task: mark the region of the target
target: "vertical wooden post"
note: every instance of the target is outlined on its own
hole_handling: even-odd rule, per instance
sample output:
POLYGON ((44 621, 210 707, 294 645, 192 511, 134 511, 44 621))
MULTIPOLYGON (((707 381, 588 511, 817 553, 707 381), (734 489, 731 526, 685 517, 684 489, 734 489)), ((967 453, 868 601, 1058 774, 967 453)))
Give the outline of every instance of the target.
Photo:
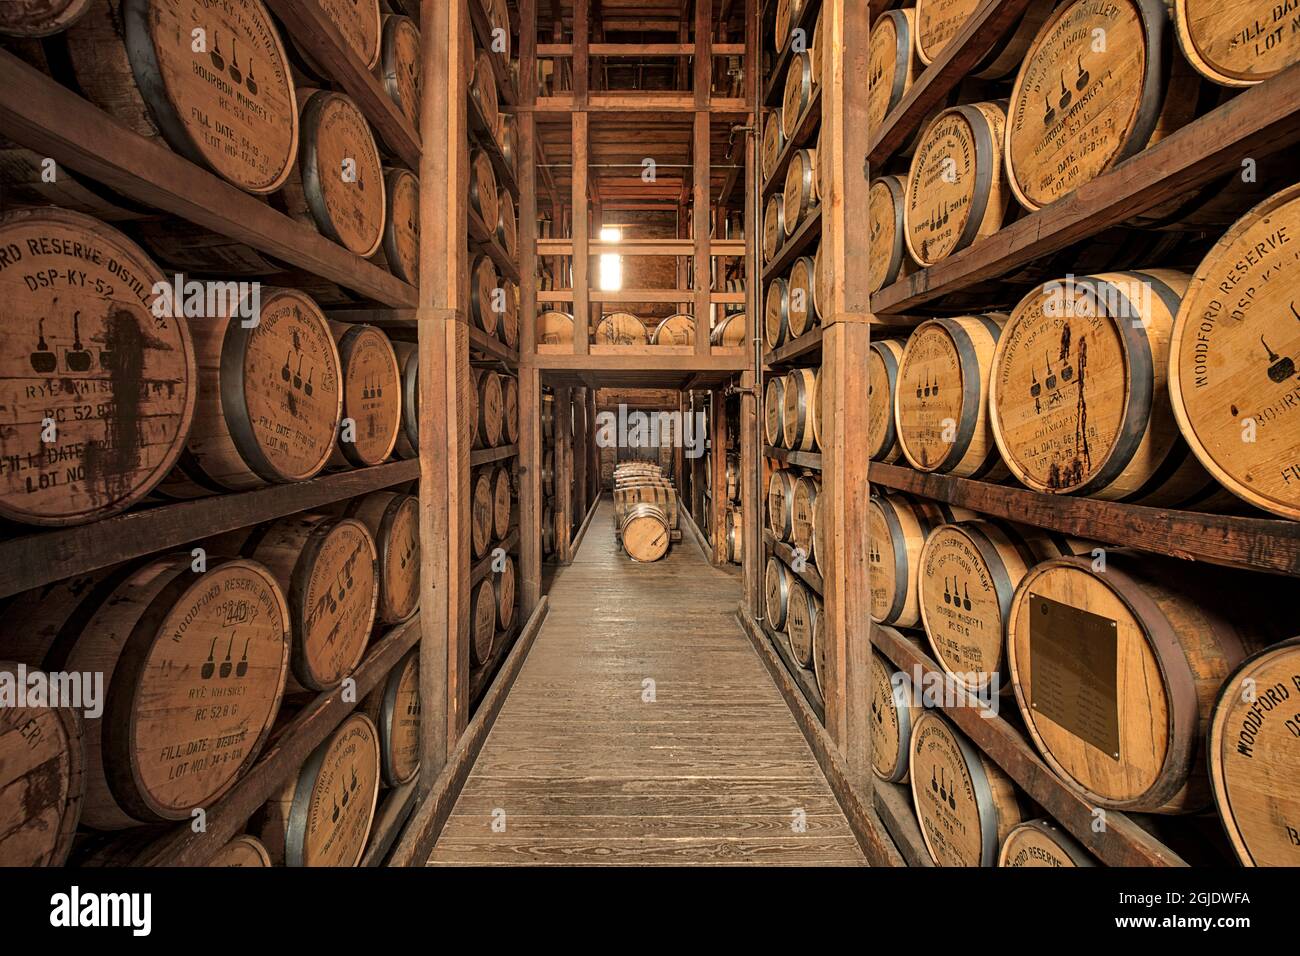
POLYGON ((574 388, 573 393, 573 487, 572 491, 574 514, 576 520, 579 524, 585 517, 588 505, 587 488, 587 470, 589 458, 588 448, 590 425, 586 417, 587 405, 587 388, 574 388))
MULTIPOLYGON (((600 472, 600 448, 595 440, 593 430, 593 439, 590 444, 589 454, 590 458, 588 475, 589 487, 589 501, 594 501, 601 495, 600 472)), ((596 396, 596 388, 589 386, 587 390, 587 419, 589 423, 589 428, 595 430, 597 417, 596 396)))
POLYGON ((571 118, 572 144, 572 220, 571 231, 573 247, 572 273, 573 279, 573 311, 575 331, 574 339, 575 353, 581 355, 589 354, 590 297, 589 266, 590 262, 588 204, 588 113, 575 111, 571 118))
MULTIPOLYGON (((428 371, 419 376, 420 408, 431 410, 419 420, 419 457, 421 468, 419 486, 421 539, 426 542, 445 541, 448 536, 448 471, 442 459, 447 442, 448 417, 439 414, 447 380, 446 338, 443 333, 449 301, 444 283, 446 250, 452 239, 450 222, 438 200, 421 203, 420 289, 417 322, 419 365, 428 371)), ((447 760, 451 743, 448 738, 449 688, 449 618, 448 585, 453 557, 447 549, 429 547, 422 550, 420 618, 421 769, 420 790, 427 793, 447 760)), ((447 147, 450 97, 424 97, 421 118, 422 155, 419 174, 427 182, 440 182, 449 177, 451 156, 447 147)), ((449 5, 439 0, 423 0, 421 44, 427 84, 443 83, 450 79, 449 5)))
POLYGON ((520 36, 520 89, 521 109, 517 116, 519 143, 516 171, 520 188, 519 247, 521 252, 519 405, 520 417, 519 463, 520 467, 520 594, 522 614, 526 619, 541 598, 541 528, 542 500, 540 475, 543 450, 540 428, 541 390, 540 371, 527 363, 536 350, 537 282, 537 166, 535 105, 537 93, 536 45, 537 29, 537 0, 519 0, 520 36))
POLYGON ((759 66, 762 56, 759 34, 759 0, 745 0, 745 74, 746 94, 752 105, 746 149, 745 194, 746 254, 745 258, 746 330, 745 345, 753 356, 755 372, 742 373, 739 418, 741 462, 741 501, 743 528, 742 562, 747 606, 752 616, 761 614, 764 547, 762 535, 762 451, 758 441, 758 405, 755 393, 761 385, 762 356, 758 341, 758 319, 762 294, 761 264, 757 255, 758 240, 761 230, 758 196, 759 182, 756 144, 762 111, 759 66))
POLYGON ((867 270, 851 266, 869 244, 867 208, 868 180, 864 162, 869 131, 860 118, 866 115, 869 15, 849 0, 823 0, 822 29, 826 45, 823 60, 821 145, 830 151, 830 195, 822 199, 822 260, 826 267, 829 297, 824 323, 822 380, 823 424, 828 425, 823 457, 823 517, 831 531, 824 569, 827 648, 826 727, 846 759, 852 781, 869 797, 873 783, 870 767, 869 702, 870 639, 868 537, 868 462, 862 453, 867 433, 867 358, 870 336, 867 270))
MULTIPOLYGON (((716 387, 711 393, 710 423, 710 440, 712 447, 712 494, 710 500, 710 538, 712 546, 712 559, 717 564, 725 564, 727 559, 725 522, 728 500, 726 484, 726 467, 727 403, 723 391, 716 387)), ((702 442, 704 436, 698 436, 702 442)))
POLYGON ((555 397, 554 450, 553 461, 555 489, 554 501, 555 549, 557 563, 568 564, 571 560, 573 504, 572 388, 558 386, 554 391, 555 397))
POLYGON ((699 0, 695 5, 695 56, 693 80, 695 105, 693 139, 693 197, 692 232, 694 243, 694 313, 696 325, 695 348, 697 356, 710 354, 712 266, 710 240, 711 161, 710 114, 712 77, 712 3, 699 0))
POLYGON ((741 374, 741 387, 739 424, 740 436, 741 503, 743 526, 742 560, 745 603, 752 616, 757 617, 760 612, 764 552, 761 522, 762 465, 756 432, 758 418, 756 393, 758 377, 752 370, 741 374))

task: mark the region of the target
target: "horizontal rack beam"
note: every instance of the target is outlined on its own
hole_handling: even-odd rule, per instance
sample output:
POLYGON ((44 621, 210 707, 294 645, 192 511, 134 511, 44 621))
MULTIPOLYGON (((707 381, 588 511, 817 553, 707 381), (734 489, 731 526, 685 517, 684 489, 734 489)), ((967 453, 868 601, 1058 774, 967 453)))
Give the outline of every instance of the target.
POLYGON ((785 143, 762 188, 763 197, 784 190, 786 175, 791 159, 798 150, 805 147, 813 138, 813 133, 820 127, 822 90, 820 86, 814 88, 811 98, 797 125, 795 135, 785 143))
POLYGON ((499 548, 511 554, 515 553, 520 539, 519 527, 511 528, 505 539, 489 544, 489 553, 474 564, 471 570, 471 576, 470 583, 472 587, 489 575, 492 569, 493 556, 491 552, 499 548))
POLYGON ((770 549, 789 569, 794 574, 810 587, 821 597, 824 593, 824 582, 817 568, 808 562, 808 555, 804 559, 804 571, 795 570, 795 550, 790 544, 778 540, 770 529, 763 530, 764 541, 770 549))
POLYGON ((506 445, 489 448, 473 449, 470 453, 470 467, 475 467, 513 457, 518 454, 518 445, 506 445))
MULTIPOLYGON (((690 239, 638 239, 618 242, 594 240, 588 243, 589 256, 605 253, 629 256, 690 256, 694 254, 694 242, 690 239)), ((536 242, 537 256, 571 255, 575 252, 572 238, 539 238, 536 242)), ((713 256, 743 256, 746 252, 745 240, 729 239, 711 239, 709 253, 713 256)))
POLYGON ((770 262, 762 270, 762 281, 765 286, 773 279, 785 273, 799 256, 804 254, 821 241, 821 208, 819 204, 799 226, 793 234, 786 238, 770 262))
POLYGON ((491 357, 500 360, 513 367, 517 367, 519 360, 519 353, 516 348, 512 348, 494 336, 489 335, 481 329, 472 324, 468 326, 470 349, 491 357))
POLYGON ((795 364, 799 364, 799 360, 809 357, 816 353, 820 353, 824 334, 824 327, 819 326, 774 350, 767 352, 764 356, 764 366, 771 367, 795 364))
MULTIPOLYGON (((694 43, 664 43, 648 44, 626 43, 589 43, 588 56, 627 57, 658 56, 663 57, 692 56, 697 52, 694 43)), ((539 57, 572 57, 574 47, 572 43, 546 43, 537 45, 536 52, 539 57)), ((747 51, 743 43, 713 43, 710 48, 713 56, 742 55, 747 51)))
MULTIPOLYGON (((668 289, 617 290, 591 289, 588 295, 589 301, 606 303, 651 304, 671 304, 694 303, 694 290, 668 289)), ((540 290, 537 295, 538 303, 565 303, 574 301, 574 290, 570 289, 540 290)), ((747 295, 743 292, 710 292, 710 300, 715 304, 745 304, 747 295)))
POLYGON ((419 461, 403 460, 365 468, 324 475, 313 480, 136 509, 86 525, 34 531, 0 542, 0 596, 8 596, 48 583, 187 544, 196 540, 376 491, 419 478, 419 461))
MULTIPOLYGON (((762 105, 772 107, 781 106, 787 69, 794 55, 794 45, 789 36, 771 68, 769 83, 762 95, 762 105)), ((809 0, 800 8, 797 19, 791 23, 791 36, 796 28, 804 29, 806 37, 805 47, 811 48, 812 44, 814 24, 821 5, 820 0, 809 0)))
POLYGON ((768 457, 787 465, 793 465, 809 469, 822 470, 822 455, 818 453, 793 450, 767 445, 764 449, 764 454, 768 457))
MULTIPOLYGON (((963 700, 956 706, 943 705, 943 712, 972 742, 1093 854, 1109 866, 1184 866, 1182 859, 1119 811, 1107 810, 1105 833, 1094 831, 1096 817, 1092 803, 1065 785, 1003 716, 992 714, 988 707, 972 698, 963 700)), ((930 675, 942 676, 943 672, 918 644, 890 627, 872 627, 872 644, 893 664, 911 677, 919 670, 925 680, 930 675)))
POLYGON ((1087 498, 1044 494, 1026 489, 920 472, 909 467, 872 462, 869 467, 869 482, 1019 522, 1117 546, 1126 546, 1159 554, 1227 566, 1300 577, 1300 522, 1278 519, 1252 518, 1153 508, 1087 498))

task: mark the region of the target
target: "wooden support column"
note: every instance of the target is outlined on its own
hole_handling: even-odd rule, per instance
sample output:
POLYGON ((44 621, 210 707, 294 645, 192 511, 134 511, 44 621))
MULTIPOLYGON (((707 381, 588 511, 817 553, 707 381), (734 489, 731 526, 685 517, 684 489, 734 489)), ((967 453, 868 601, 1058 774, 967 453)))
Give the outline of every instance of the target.
POLYGON ((752 616, 756 617, 761 614, 764 553, 761 523, 762 465, 757 437, 758 407, 756 392, 758 377, 754 371, 745 371, 740 376, 741 388, 739 422, 740 439, 741 505, 743 520, 742 566, 743 570, 745 603, 752 616))
POLYGON ((589 426, 593 430, 593 434, 589 449, 589 468, 588 472, 589 492, 589 501, 594 501, 601 495, 600 462, 600 446, 595 440, 594 431, 597 418, 596 397, 596 387, 588 387, 587 392, 587 415, 589 426))
MULTIPOLYGON (((756 341, 762 294, 760 264, 757 256, 758 238, 761 233, 761 212, 758 197, 759 184, 757 143, 762 114, 759 99, 761 95, 758 65, 761 60, 761 50, 758 26, 758 0, 745 0, 746 16, 745 36, 746 54, 744 63, 746 95, 753 105, 748 124, 750 128, 746 133, 745 164, 745 205, 746 253, 745 257, 746 321, 746 345, 752 348, 756 357, 754 367, 762 369, 761 351, 756 341)), ((748 549, 751 540, 746 526, 745 542, 748 549)), ((753 469, 746 469, 745 475, 753 473, 753 469)))
POLYGON ((710 499, 710 539, 712 547, 712 560, 717 564, 723 564, 727 562, 725 520, 728 502, 726 482, 726 466, 727 402, 722 389, 714 389, 711 393, 711 405, 709 427, 712 456, 708 460, 712 468, 712 495, 710 499))
MULTIPOLYGON (((572 265, 573 287, 574 345, 576 354, 583 355, 589 354, 590 299, 589 265, 590 261, 588 206, 588 113, 576 111, 571 116, 572 150, 572 230, 573 256, 572 265)), ((584 0, 578 0, 580 7, 585 5, 584 0)))
POLYGON ((712 73, 712 3, 697 0, 695 7, 695 56, 693 80, 695 104, 693 139, 693 199, 692 232, 694 243, 694 313, 696 324, 695 348, 697 356, 710 354, 712 265, 710 250, 711 149, 710 120, 712 73))
POLYGON ((536 39, 537 0, 519 0, 520 34, 520 97, 524 109, 516 115, 519 134, 519 147, 516 171, 520 190, 519 224, 520 272, 519 399, 520 421, 519 455, 520 477, 520 594, 522 615, 526 619, 541 598, 541 520, 542 510, 541 467, 543 445, 540 427, 541 391, 540 372, 523 361, 536 350, 537 280, 537 159, 535 114, 531 109, 537 96, 536 39))
POLYGON ((867 437, 867 360, 870 336, 867 270, 850 266, 869 244, 867 207, 868 175, 864 167, 869 131, 860 118, 866 115, 869 15, 853 0, 824 0, 821 17, 824 42, 821 145, 830 151, 830 195, 822 200, 822 260, 826 267, 829 298, 823 341, 822 394, 824 424, 822 517, 831 529, 822 572, 825 588, 828 681, 825 690, 826 728, 846 759, 851 780, 869 799, 873 785, 870 763, 869 704, 870 639, 868 537, 868 462, 861 452, 867 437))
POLYGON ((574 516, 579 523, 584 519, 589 505, 587 490, 587 473, 589 458, 590 424, 587 418, 587 388, 574 388, 573 393, 573 465, 574 469, 572 495, 574 502, 574 516))
POLYGON ((553 462, 555 487, 554 508, 556 560, 561 564, 569 564, 572 557, 571 551, 573 516, 573 492, 572 389, 568 387, 555 388, 555 417, 554 432, 555 436, 553 462))

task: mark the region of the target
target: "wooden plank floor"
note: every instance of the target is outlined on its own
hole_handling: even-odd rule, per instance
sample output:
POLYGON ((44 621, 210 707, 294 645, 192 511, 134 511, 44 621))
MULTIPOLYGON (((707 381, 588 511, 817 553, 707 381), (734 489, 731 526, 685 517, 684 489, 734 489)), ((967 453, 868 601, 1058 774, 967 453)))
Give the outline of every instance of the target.
POLYGON ((628 560, 614 540, 611 502, 602 503, 572 565, 561 572, 551 593, 551 612, 490 734, 429 860, 430 865, 682 865, 687 864, 866 865, 850 829, 789 710, 733 617, 740 595, 737 577, 712 568, 689 539, 675 546, 666 560, 641 566, 628 560))

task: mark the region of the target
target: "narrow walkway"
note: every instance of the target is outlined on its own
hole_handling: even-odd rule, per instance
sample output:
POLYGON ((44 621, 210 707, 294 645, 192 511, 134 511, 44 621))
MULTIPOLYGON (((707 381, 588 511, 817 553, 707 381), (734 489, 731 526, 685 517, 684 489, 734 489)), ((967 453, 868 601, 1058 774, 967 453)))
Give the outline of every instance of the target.
POLYGON ((784 702, 733 616, 740 597, 737 578, 712 568, 688 537, 661 562, 638 566, 625 557, 612 534, 612 503, 601 503, 578 554, 551 591, 551 611, 491 732, 428 862, 433 865, 512 865, 563 864, 686 865, 690 864, 865 865, 850 828, 784 702))

